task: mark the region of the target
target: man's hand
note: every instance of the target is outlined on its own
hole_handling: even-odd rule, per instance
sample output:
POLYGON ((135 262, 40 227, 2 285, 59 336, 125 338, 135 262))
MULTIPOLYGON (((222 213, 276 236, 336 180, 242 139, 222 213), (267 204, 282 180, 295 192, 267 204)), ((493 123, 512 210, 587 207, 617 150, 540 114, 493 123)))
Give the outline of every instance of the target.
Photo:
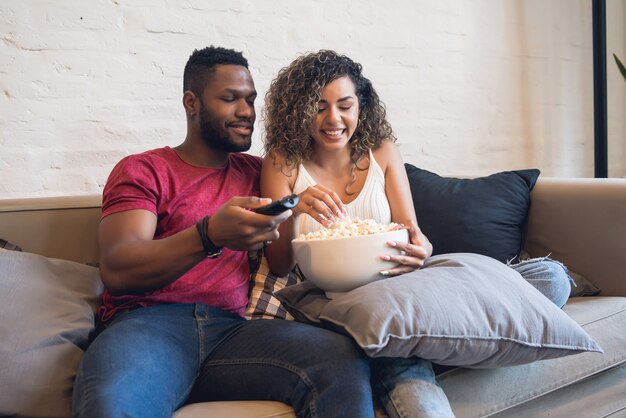
POLYGON ((208 230, 208 236, 215 245, 229 248, 235 250, 253 250, 260 249, 266 242, 275 240, 279 238, 278 226, 292 215, 292 211, 288 210, 276 216, 261 215, 246 209, 255 209, 271 203, 271 199, 254 197, 233 197, 216 211, 209 219, 208 230))

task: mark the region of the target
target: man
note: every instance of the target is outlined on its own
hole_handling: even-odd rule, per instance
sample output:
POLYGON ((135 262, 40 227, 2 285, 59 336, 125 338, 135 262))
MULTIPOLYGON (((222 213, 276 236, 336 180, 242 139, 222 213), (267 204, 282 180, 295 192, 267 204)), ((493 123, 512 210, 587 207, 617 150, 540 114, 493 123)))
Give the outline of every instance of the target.
POLYGON ((74 415, 88 417, 168 417, 185 403, 210 400, 269 399, 291 404, 299 416, 324 417, 373 417, 368 362, 352 342, 339 334, 290 321, 268 320, 247 321, 242 318, 247 302, 249 268, 246 251, 262 248, 264 243, 278 238, 277 226, 291 215, 291 211, 271 217, 249 211, 270 202, 258 197, 261 159, 240 152, 249 150, 255 117, 254 103, 256 92, 246 59, 239 52, 210 46, 193 53, 185 66, 183 104, 187 117, 187 136, 182 144, 174 148, 165 147, 126 157, 113 170, 104 189, 102 218, 99 233, 101 275, 106 288, 100 315, 99 333, 86 352, 77 375, 74 392, 74 415))

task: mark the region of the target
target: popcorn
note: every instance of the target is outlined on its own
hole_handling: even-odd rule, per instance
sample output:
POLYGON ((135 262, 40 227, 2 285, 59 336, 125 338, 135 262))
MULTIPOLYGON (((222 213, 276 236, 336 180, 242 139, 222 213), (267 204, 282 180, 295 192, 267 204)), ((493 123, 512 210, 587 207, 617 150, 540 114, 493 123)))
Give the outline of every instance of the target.
POLYGON ((337 221, 326 228, 322 228, 316 231, 309 232, 308 234, 300 234, 298 237, 299 240, 319 240, 335 238, 352 237, 357 236, 370 235, 397 230, 404 228, 404 226, 393 222, 387 225, 380 224, 372 219, 361 220, 358 216, 337 221))

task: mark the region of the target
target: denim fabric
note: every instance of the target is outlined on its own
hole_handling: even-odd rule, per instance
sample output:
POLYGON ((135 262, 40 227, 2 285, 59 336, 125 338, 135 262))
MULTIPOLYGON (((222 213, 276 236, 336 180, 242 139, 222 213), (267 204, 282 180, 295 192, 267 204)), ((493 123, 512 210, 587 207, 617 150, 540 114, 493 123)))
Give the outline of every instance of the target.
POLYGON ((201 304, 175 304, 142 308, 119 314, 95 339, 86 352, 76 377, 73 408, 75 417, 133 417, 168 418, 184 404, 197 401, 250 399, 280 401, 292 406, 299 417, 373 417, 374 410, 369 382, 370 372, 367 360, 350 339, 336 333, 292 321, 259 320, 249 321, 227 312, 201 304))
POLYGON ((417 358, 374 358, 371 365, 376 392, 380 395, 381 404, 390 418, 454 418, 453 414, 446 395, 436 381, 431 362, 417 358))
POLYGON ((564 306, 568 299, 571 291, 571 284, 573 281, 567 273, 567 268, 561 263, 546 257, 527 259, 515 264, 509 263, 508 265, 519 273, 527 281, 554 303, 561 308, 564 306))

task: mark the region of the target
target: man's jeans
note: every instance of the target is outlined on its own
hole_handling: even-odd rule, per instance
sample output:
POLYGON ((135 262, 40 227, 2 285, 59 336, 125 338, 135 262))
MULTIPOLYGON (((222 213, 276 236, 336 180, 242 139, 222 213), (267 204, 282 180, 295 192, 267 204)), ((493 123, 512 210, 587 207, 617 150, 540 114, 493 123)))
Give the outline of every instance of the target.
POLYGON ((276 400, 291 405, 299 417, 374 417, 368 361, 351 340, 337 333, 291 321, 260 320, 250 321, 219 309, 200 304, 174 304, 141 308, 118 314, 110 325, 99 334, 88 349, 78 371, 74 388, 74 417, 137 417, 170 418, 175 410, 187 403, 216 400, 276 400))

